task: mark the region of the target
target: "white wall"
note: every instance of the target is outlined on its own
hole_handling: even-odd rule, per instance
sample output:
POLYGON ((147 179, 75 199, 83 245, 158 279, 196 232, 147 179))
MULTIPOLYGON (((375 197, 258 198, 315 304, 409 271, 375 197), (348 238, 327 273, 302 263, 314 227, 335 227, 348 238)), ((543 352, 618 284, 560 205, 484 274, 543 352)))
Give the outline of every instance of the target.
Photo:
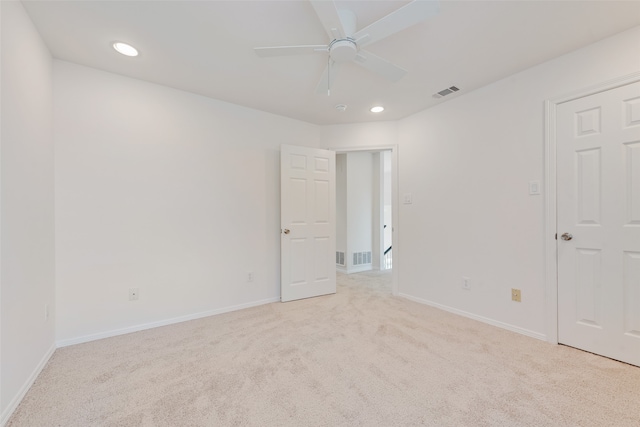
POLYGON ((398 135, 398 121, 379 122, 333 125, 324 126, 320 129, 323 148, 334 149, 342 149, 347 148, 358 149, 384 147, 388 147, 397 143, 398 135))
POLYGON ((57 341, 63 345, 243 306, 279 299, 280 253, 279 144, 319 146, 319 130, 317 126, 56 60, 54 64, 56 169, 56 217, 57 341), (139 288, 139 300, 131 302, 127 299, 130 287, 139 288), (254 272, 254 282, 247 283, 247 272, 254 272))
POLYGON ((353 252, 367 252, 372 251, 373 183, 373 158, 371 152, 351 152, 346 154, 347 158, 347 242, 348 252, 346 256, 348 273, 371 270, 371 264, 359 265, 354 265, 353 258, 353 252))
POLYGON ((54 155, 51 135, 52 123, 52 104, 51 57, 19 1, 1 1, 0 5, 1 13, 1 63, 0 186, 0 305, 0 426, 5 422, 54 350, 54 192, 53 177, 54 155), (45 318, 45 305, 51 310, 49 320, 45 318))
MULTIPOLYGON (((529 196, 527 182, 544 179, 544 100, 640 70, 640 27, 628 31, 522 72, 402 120, 398 124, 400 198, 404 193, 413 193, 413 205, 400 204, 399 233, 400 259, 394 259, 394 268, 399 267, 400 293, 408 297, 445 308, 541 338, 545 337, 544 215, 543 196, 529 196), (522 289, 522 303, 515 303, 510 300, 510 287, 522 289), (467 291, 460 288, 461 276, 470 276, 472 289, 467 291)), ((326 127, 323 131, 323 145, 329 147, 368 145, 375 135, 381 136, 381 124, 358 124, 326 127)), ((392 128, 387 126, 387 137, 391 137, 392 128)))
POLYGON ((347 165, 346 154, 337 154, 336 157, 336 251, 345 253, 345 266, 336 266, 341 271, 346 272, 347 233, 347 165))

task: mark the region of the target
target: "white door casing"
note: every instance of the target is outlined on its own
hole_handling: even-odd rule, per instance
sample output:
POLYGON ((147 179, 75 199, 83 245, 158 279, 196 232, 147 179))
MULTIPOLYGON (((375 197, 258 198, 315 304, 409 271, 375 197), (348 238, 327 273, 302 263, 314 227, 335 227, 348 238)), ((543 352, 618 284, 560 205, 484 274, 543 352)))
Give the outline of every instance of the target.
POLYGON ((336 287, 335 247, 336 243, 335 198, 335 152, 326 150, 295 146, 281 145, 281 302, 335 293, 336 287))
POLYGON ((399 166, 398 162, 399 156, 399 146, 393 145, 384 145, 341 147, 328 147, 328 149, 340 154, 354 152, 374 152, 389 151, 391 154, 391 181, 392 185, 391 194, 391 211, 392 223, 389 225, 393 250, 393 268, 391 269, 392 281, 392 294, 396 296, 400 295, 399 284, 399 272, 401 268, 401 246, 399 240, 400 233, 399 212, 399 166))
POLYGON ((640 81, 557 105, 556 112, 557 204, 558 342, 640 366, 640 81), (564 232, 572 235, 571 240, 562 240, 564 232))

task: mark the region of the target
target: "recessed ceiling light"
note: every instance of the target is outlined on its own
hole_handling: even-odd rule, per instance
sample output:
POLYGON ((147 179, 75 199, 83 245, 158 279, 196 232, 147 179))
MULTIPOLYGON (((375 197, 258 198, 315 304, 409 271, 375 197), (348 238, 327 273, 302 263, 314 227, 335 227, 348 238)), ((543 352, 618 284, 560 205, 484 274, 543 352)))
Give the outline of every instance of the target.
POLYGON ((378 113, 384 111, 384 107, 380 106, 375 106, 371 108, 370 111, 374 113, 378 113))
POLYGON ((114 42, 113 45, 114 49, 118 52, 124 55, 132 57, 138 56, 138 51, 132 46, 128 44, 120 42, 114 42))
POLYGON ((347 107, 347 106, 343 104, 339 104, 335 106, 335 107, 337 111, 342 112, 346 111, 347 107))

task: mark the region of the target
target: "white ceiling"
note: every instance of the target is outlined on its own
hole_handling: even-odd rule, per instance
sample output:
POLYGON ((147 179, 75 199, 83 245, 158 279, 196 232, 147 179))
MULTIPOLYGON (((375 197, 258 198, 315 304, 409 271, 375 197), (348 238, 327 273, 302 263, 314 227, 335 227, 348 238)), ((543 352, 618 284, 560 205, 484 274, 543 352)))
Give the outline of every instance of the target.
MULTIPOLYGON (((399 119, 580 47, 640 24, 640 1, 442 1, 437 16, 369 46, 367 50, 409 71, 400 82, 392 83, 353 64, 345 64, 336 77, 330 96, 315 94, 315 88, 328 59, 322 54, 285 57, 259 58, 252 47, 307 44, 327 44, 329 40, 310 3, 306 1, 148 1, 65 1, 22 1, 55 58, 153 82, 222 100, 317 124, 330 124, 399 119), (110 46, 115 40, 129 42, 142 52, 138 58, 127 58, 115 52, 110 46), (433 99, 432 94, 452 85, 462 88, 460 92, 439 100, 433 99), (383 104, 387 109, 377 116, 367 110, 374 104, 383 104), (333 107, 338 104, 347 104, 347 111, 340 113, 333 107)), ((404 5, 407 1, 336 1, 337 7, 352 10, 358 17, 358 30, 404 5)))

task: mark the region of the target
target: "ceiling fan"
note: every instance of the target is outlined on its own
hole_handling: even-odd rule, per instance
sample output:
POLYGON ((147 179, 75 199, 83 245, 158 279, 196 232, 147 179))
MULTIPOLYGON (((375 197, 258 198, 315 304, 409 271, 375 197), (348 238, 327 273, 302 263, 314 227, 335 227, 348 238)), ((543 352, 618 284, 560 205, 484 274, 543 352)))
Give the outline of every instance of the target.
POLYGON ((307 54, 328 54, 328 62, 316 89, 316 93, 325 93, 330 94, 331 85, 339 65, 343 63, 352 62, 391 81, 398 81, 406 74, 406 70, 383 59, 362 48, 410 27, 438 13, 439 9, 439 2, 433 1, 415 0, 366 27, 360 30, 356 30, 357 18, 353 12, 348 10, 338 10, 334 1, 320 0, 309 0, 331 41, 326 45, 312 45, 261 47, 254 48, 256 54, 262 57, 281 56, 307 54))

